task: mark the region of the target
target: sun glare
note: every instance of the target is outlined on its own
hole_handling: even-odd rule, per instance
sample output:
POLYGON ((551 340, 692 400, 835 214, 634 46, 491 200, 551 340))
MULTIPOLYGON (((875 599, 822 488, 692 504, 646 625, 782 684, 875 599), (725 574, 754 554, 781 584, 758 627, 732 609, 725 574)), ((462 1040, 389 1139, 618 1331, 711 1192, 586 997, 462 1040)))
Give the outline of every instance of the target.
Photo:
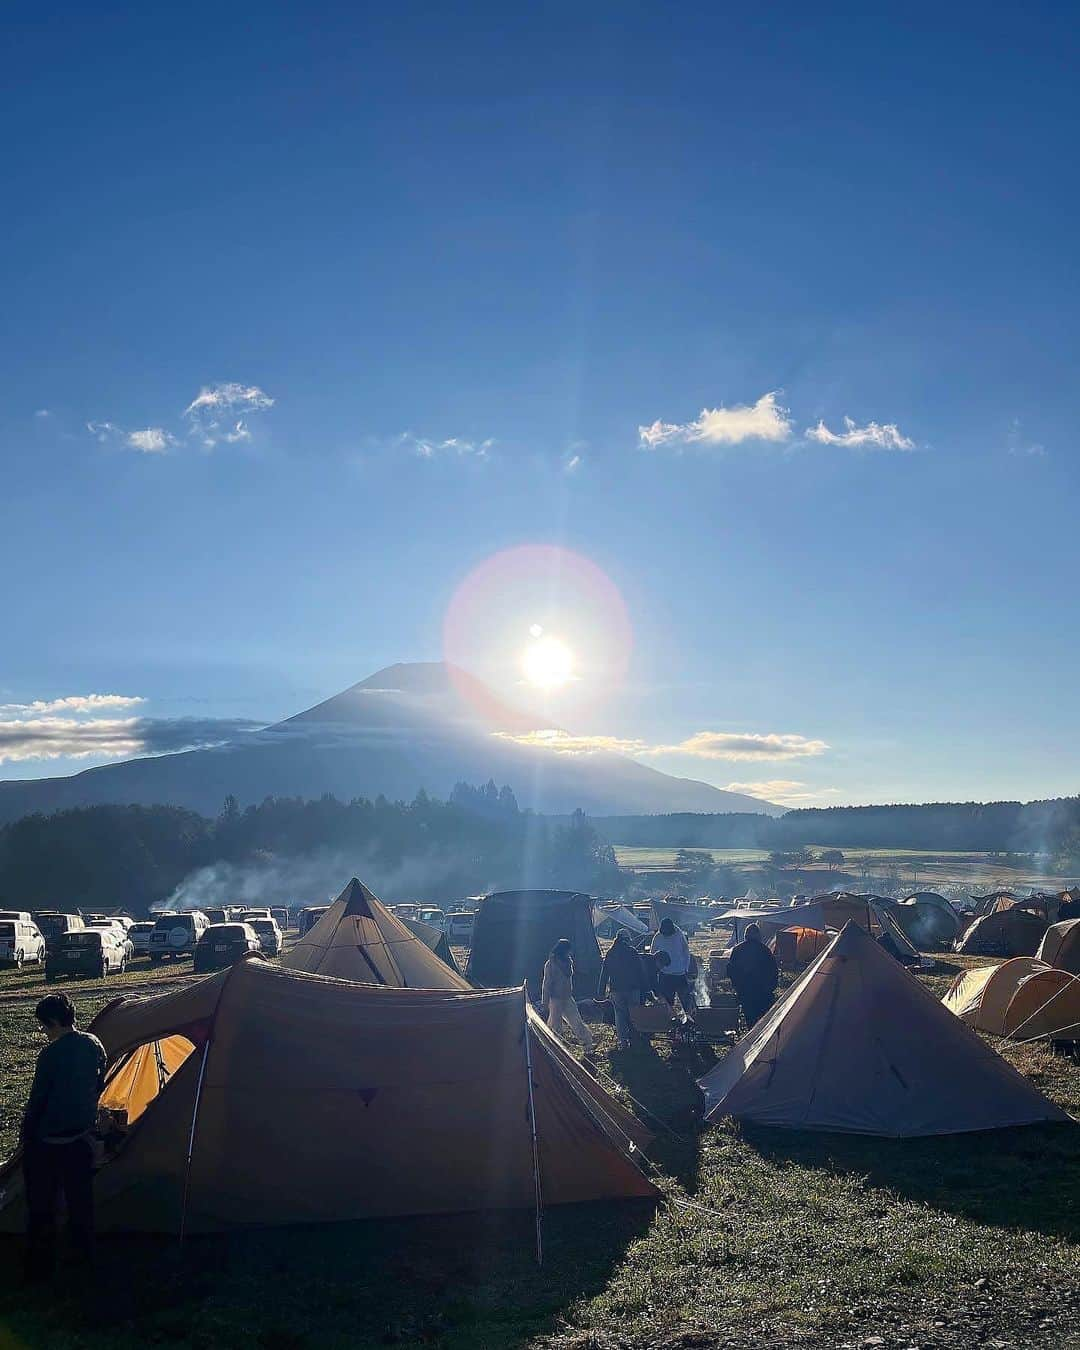
POLYGON ((535 687, 549 691, 561 688, 573 678, 574 666, 573 654, 568 646, 558 638, 543 634, 536 624, 529 630, 534 639, 525 650, 522 661, 526 681, 535 687))

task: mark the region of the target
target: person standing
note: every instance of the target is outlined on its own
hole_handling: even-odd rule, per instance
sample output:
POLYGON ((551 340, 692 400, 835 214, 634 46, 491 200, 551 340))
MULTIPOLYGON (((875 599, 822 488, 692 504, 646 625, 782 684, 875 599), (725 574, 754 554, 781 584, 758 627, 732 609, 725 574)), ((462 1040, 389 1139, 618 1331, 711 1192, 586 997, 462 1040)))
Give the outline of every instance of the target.
POLYGON ((773 1002, 778 981, 778 968, 774 955, 763 942, 759 925, 750 922, 745 928, 743 940, 734 946, 728 962, 727 974, 734 988, 744 1015, 748 1030, 766 1013, 773 1002))
POLYGON ((633 1041, 633 1025, 631 1019, 631 1008, 641 1002, 645 979, 641 958, 631 943, 627 929, 618 929, 613 944, 604 958, 601 969, 597 997, 603 999, 609 986, 615 1018, 615 1026, 620 1048, 629 1049, 633 1041))
POLYGON ((548 1007, 548 1026, 555 1034, 560 1034, 563 1020, 569 1025, 570 1029, 584 1047, 587 1057, 593 1054, 593 1039, 582 1019, 573 995, 573 976, 574 970, 571 941, 564 937, 556 942, 544 966, 541 1001, 548 1007))
POLYGON ((691 955, 686 935, 668 916, 661 920, 658 932, 653 937, 650 949, 657 962, 659 992, 674 1012, 676 996, 688 1021, 696 1021, 697 1008, 689 980, 691 964, 691 955))
POLYGON ((38 1055, 34 1078, 21 1125, 27 1220, 26 1276, 32 1280, 48 1278, 54 1272, 56 1252, 56 1211, 59 1194, 63 1193, 67 1207, 69 1240, 73 1256, 87 1264, 92 1256, 93 1224, 93 1155, 91 1139, 105 1077, 106 1053, 96 1036, 76 1030, 76 1009, 67 995, 55 994, 43 998, 36 1006, 35 1018, 49 1041, 38 1055))

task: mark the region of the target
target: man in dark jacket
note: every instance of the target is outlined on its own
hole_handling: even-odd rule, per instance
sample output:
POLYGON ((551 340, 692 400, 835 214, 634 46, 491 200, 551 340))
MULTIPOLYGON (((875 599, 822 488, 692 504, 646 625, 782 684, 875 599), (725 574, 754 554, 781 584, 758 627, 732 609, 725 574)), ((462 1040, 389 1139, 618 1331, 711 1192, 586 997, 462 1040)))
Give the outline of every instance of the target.
POLYGON ((633 1027, 629 1009, 640 1003, 645 980, 641 959, 631 943, 626 929, 619 929, 612 945, 602 963, 597 997, 603 999, 609 986, 614 1010, 616 1032, 621 1049, 629 1049, 633 1039, 633 1027))
POLYGON ((773 1002, 778 981, 778 969, 774 956, 762 941, 760 929, 755 922, 746 926, 743 940, 733 947, 726 971, 738 998, 748 1029, 752 1027, 769 1008, 773 1002))
POLYGON ((87 1263, 90 1259, 93 1232, 92 1153, 91 1136, 96 1120, 98 1101, 104 1085, 106 1054, 98 1038, 75 1029, 76 1011, 68 996, 55 994, 41 999, 34 1013, 49 1042, 40 1053, 21 1128, 28 1236, 26 1271, 30 1279, 48 1278, 55 1265, 55 1221, 58 1196, 62 1190, 67 1207, 69 1235, 73 1255, 87 1263))

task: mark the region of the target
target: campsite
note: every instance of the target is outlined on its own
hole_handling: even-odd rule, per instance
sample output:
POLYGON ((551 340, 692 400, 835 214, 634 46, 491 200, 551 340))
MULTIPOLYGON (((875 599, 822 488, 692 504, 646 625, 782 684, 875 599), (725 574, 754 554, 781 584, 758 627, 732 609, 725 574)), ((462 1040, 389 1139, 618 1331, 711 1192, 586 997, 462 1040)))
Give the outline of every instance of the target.
MULTIPOLYGON (((440 1078, 501 1059, 448 1011, 447 998, 470 1002, 469 987, 355 881, 306 940, 291 932, 284 958, 242 962, 237 974, 255 978, 251 1049, 227 1034, 236 1061, 223 1083, 248 1063, 277 1079, 265 1109, 293 1114, 288 1155, 261 1157, 258 1128, 204 1126, 222 1155, 209 1194, 231 1194, 227 1232, 192 1208, 181 1248, 171 1199, 161 1219, 133 1205, 140 1171, 116 1179, 100 1197, 101 1261, 95 1287, 67 1301, 0 1294, 0 1318, 21 1345, 343 1346, 360 1344, 572 1347, 778 1345, 1063 1345, 1080 1307, 1073 1257, 1078 1239, 1080 1129, 1057 1121, 978 1131, 986 1090, 965 1092, 977 1131, 895 1139, 855 1133, 771 1127, 750 1119, 703 1121, 695 1078, 712 1062, 704 1087, 734 1051, 685 1050, 654 1034, 645 1048, 619 1051, 609 1028, 598 1028, 596 1080, 626 1114, 621 1124, 645 1144, 648 1178, 615 1182, 620 1199, 600 1198, 572 1178, 562 1205, 551 1166, 552 1202, 543 1209, 543 1265, 537 1264, 527 1171, 512 1209, 469 1211, 469 1198, 489 1147, 461 1157, 462 1139, 483 1136, 485 1116, 462 1120, 460 1094, 452 1091, 432 1132, 408 1108, 390 1137, 356 1148, 367 1107, 319 1141, 319 1121, 284 1077, 297 1051, 257 1051, 282 996, 257 993, 280 965, 324 978, 345 1002, 326 1024, 341 1027, 342 1010, 379 984, 439 983, 448 992, 427 996, 435 1022, 418 1029, 426 1072, 446 1059, 440 1078), (371 983, 346 987, 361 952, 371 983), (226 1177, 257 1176, 255 1190, 238 1192, 226 1177), (281 1201, 292 1192, 303 1198, 299 1211, 283 1213, 281 1201), (350 1220, 373 1203, 378 1214, 350 1220)), ((197 1023, 229 972, 196 979, 187 965, 142 966, 77 987, 86 1020, 124 993, 135 1017, 197 1023)), ((30 1012, 42 989, 40 973, 24 968, 0 984, 4 1154, 9 1151, 35 1048, 30 1012)), ((981 1034, 988 1064, 1011 1064, 1048 1111, 1080 1113, 1080 1068, 1039 1041, 1013 1042, 981 1034)), ((933 953, 932 968, 909 973, 867 937, 869 954, 904 998, 915 980, 938 1036, 953 1023, 940 1002, 958 977, 988 964, 954 952, 933 953)), ((940 1082, 928 1082, 919 1107, 956 1117, 947 1068, 940 1082)), ((328 1031, 311 1024, 304 1073, 328 1031)), ((716 939, 704 931, 692 944, 703 960, 716 939)), ((800 1065, 815 1057, 840 1058, 829 1046, 796 1056, 800 1065)), ((130 1040, 143 1033, 109 1031, 106 1013, 102 1035, 130 1040)), ((466 970, 470 952, 459 948, 454 958, 466 970)))

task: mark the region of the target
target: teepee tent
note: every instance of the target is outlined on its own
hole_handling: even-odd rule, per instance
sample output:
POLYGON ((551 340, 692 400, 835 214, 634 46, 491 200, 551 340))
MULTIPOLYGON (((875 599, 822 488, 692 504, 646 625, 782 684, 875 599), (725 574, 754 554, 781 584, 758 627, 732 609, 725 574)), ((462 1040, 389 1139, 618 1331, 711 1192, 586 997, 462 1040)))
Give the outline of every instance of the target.
POLYGON ((699 1083, 705 1094, 708 1120, 730 1115, 765 1125, 902 1137, 978 1131, 1041 1121, 1068 1121, 1069 1117, 1033 1087, 896 962, 860 927, 851 921, 789 991, 699 1083))
MULTIPOLYGON (((566 1052, 526 1003, 523 989, 484 992, 376 987, 304 974, 248 958, 230 969, 176 990, 145 998, 122 998, 105 1008, 92 1023, 113 1065, 152 1042, 183 1035, 195 1047, 134 1125, 119 1150, 94 1178, 97 1226, 104 1232, 188 1233, 397 1215, 435 1214, 656 1195, 630 1155, 648 1141, 647 1133, 578 1063, 569 1069, 566 1052)), ((18 1231, 25 1219, 17 1158, 0 1168, 0 1231, 18 1231)))
POLYGON ((456 970, 451 968, 379 901, 359 880, 354 877, 312 929, 281 959, 282 967, 363 983, 405 988, 468 990, 472 987, 456 970))
POLYGON ((1033 956, 1014 957, 997 965, 984 966, 964 972, 956 977, 942 1001, 945 1007, 975 1029, 1001 1036, 1004 1032, 1005 1013, 1021 982, 1033 974, 1048 968, 1033 956))
POLYGON ((1039 959, 1048 964, 1076 975, 1080 975, 1080 919, 1072 919, 1057 923, 1048 928, 1043 938, 1037 954, 1039 959))

